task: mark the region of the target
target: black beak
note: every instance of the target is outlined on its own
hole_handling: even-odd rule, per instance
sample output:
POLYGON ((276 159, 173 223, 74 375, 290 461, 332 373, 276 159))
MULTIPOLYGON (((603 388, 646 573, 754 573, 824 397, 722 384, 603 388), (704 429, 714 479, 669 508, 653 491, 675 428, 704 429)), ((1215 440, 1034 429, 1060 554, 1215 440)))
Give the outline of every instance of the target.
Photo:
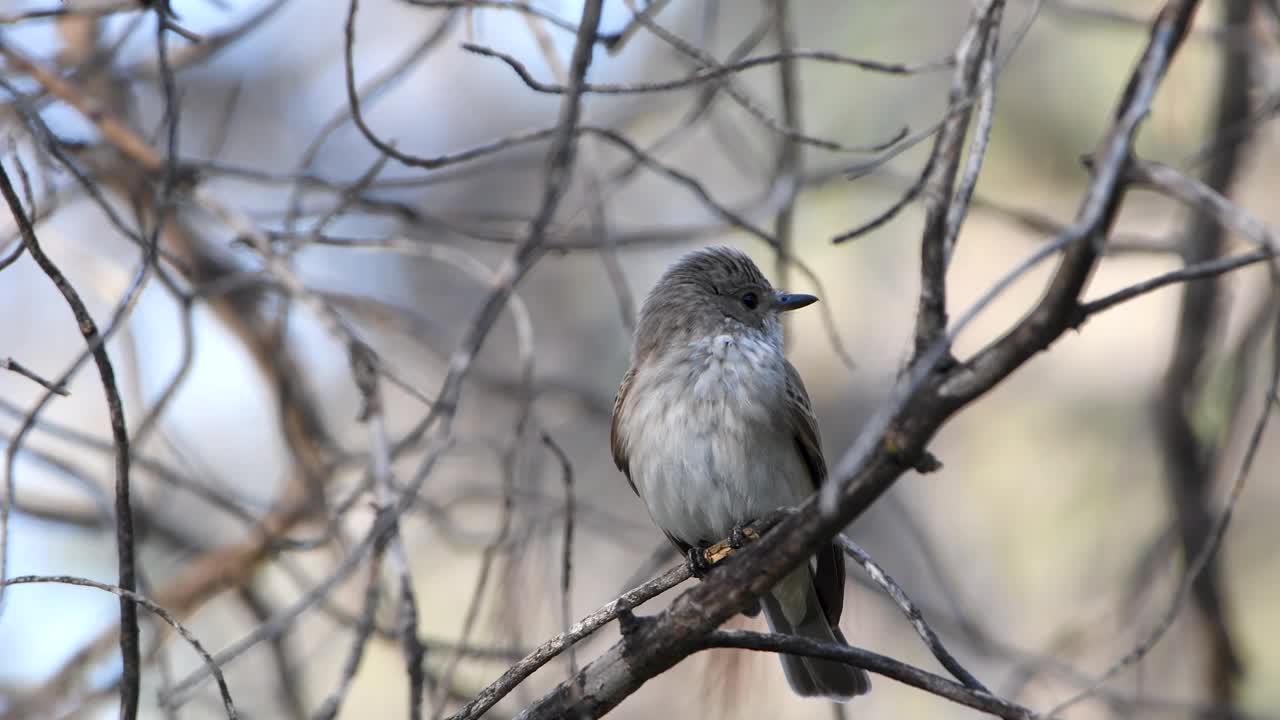
POLYGON ((817 297, 812 295, 795 293, 778 292, 775 297, 774 308, 780 312, 795 310, 808 306, 818 301, 817 297))

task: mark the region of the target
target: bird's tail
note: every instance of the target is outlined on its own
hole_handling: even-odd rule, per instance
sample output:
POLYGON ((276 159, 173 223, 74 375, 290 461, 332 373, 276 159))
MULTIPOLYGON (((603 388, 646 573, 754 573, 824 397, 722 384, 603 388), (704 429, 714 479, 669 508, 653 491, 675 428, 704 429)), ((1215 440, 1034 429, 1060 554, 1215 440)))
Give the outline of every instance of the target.
MULTIPOLYGON (((805 565, 788 575, 769 592, 762 597, 764 613, 771 630, 776 633, 795 635, 822 642, 844 644, 845 640, 838 627, 831 627, 821 606, 811 578, 809 568, 805 565)), ((820 696, 839 702, 847 702, 855 696, 867 693, 870 688, 869 678, 863 669, 833 661, 786 654, 779 655, 786 677, 793 691, 802 696, 820 696)))

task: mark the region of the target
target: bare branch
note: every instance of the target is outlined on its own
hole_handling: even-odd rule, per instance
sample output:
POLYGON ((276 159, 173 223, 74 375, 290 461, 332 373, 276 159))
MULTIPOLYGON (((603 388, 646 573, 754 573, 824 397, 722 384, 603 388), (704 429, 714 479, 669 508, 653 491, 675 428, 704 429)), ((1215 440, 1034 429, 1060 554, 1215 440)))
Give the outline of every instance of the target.
MULTIPOLYGON (((135 538, 130 492, 130 446, 123 405, 116 382, 114 368, 105 346, 105 339, 80 296, 56 264, 44 252, 7 172, 0 165, 0 189, 17 224, 28 252, 66 301, 96 365, 106 399, 115 451, 115 509, 119 588, 131 594, 138 587, 134 551, 135 538)), ((121 685, 121 717, 132 720, 137 715, 141 678, 141 666, 137 606, 133 600, 122 596, 120 602, 120 644, 123 667, 123 681, 121 685)), ((59 382, 48 389, 44 399, 7 446, 5 463, 6 477, 5 501, 0 507, 0 578, 4 578, 8 555, 8 508, 14 494, 14 458, 23 434, 31 425, 30 419, 63 382, 59 382)), ((149 256, 144 262, 144 267, 153 260, 149 256)))
POLYGON ((925 620, 920 610, 910 599, 899 585, 867 553, 844 534, 836 536, 836 543, 863 568, 875 583, 882 588, 902 611, 931 652, 952 675, 970 689, 990 694, 990 691, 956 660, 952 654, 944 647, 934 631, 925 620))
POLYGON ((974 9, 970 25, 956 51, 956 68, 949 99, 950 107, 957 108, 976 93, 980 80, 984 80, 981 100, 985 124, 975 134, 969 165, 959 193, 955 193, 956 176, 960 165, 961 148, 969 125, 969 110, 952 111, 943 122, 922 177, 922 190, 925 200, 925 224, 921 245, 921 288, 915 335, 914 360, 919 361, 946 333, 947 322, 946 271, 963 216, 980 168, 994 100, 994 73, 992 67, 1004 0, 987 0, 974 9))
POLYGON ((158 617, 176 631, 200 656, 215 678, 227 717, 231 720, 235 720, 238 716, 225 679, 208 652, 189 630, 181 624, 173 614, 157 603, 133 591, 84 578, 65 576, 26 575, 0 580, 0 586, 7 587, 16 585, 54 583, 94 588, 111 593, 136 606, 141 606, 158 617))
MULTIPOLYGON (((1147 186, 1182 202, 1208 217, 1215 223, 1239 234, 1248 241, 1273 253, 1280 251, 1280 241, 1275 232, 1262 221, 1230 202, 1218 191, 1164 164, 1134 159, 1127 171, 1127 175, 1134 183, 1147 186)), ((1189 260, 1196 261, 1206 258, 1201 256, 1191 256, 1189 260)))
MULTIPOLYGON (((1009 720, 1030 720, 1039 716, 1029 709, 996 697, 985 691, 972 689, 881 655, 847 645, 825 644, 794 635, 768 634, 736 630, 716 630, 706 634, 699 642, 700 648, 728 647, 811 656, 841 661, 896 680, 957 703, 1009 720)), ((534 712, 523 713, 519 717, 525 720, 552 717, 534 712)))
POLYGON ((1276 256, 1268 248, 1237 256, 1221 258, 1200 263, 1175 270, 1114 292, 1103 297, 1081 304, 1078 310, 1080 323, 1088 317, 1109 309, 1116 305, 1169 285, 1185 283, 1216 277, 1235 270, 1269 260, 1276 256))
POLYGON ((69 396, 69 392, 64 385, 53 385, 50 381, 46 380, 33 371, 27 368, 11 358, 0 358, 0 368, 16 373, 31 380, 50 392, 64 397, 69 396))
MULTIPOLYGON (((953 65, 951 59, 916 63, 891 63, 855 58, 830 51, 791 48, 775 53, 753 57, 726 64, 708 65, 683 78, 670 80, 622 84, 584 83, 584 93, 614 95, 639 94, 689 89, 706 82, 721 79, 753 68, 802 60, 856 67, 867 71, 898 75, 904 75, 941 70, 953 65)), ((541 93, 562 94, 569 90, 563 85, 539 81, 521 62, 511 55, 492 48, 472 43, 463 43, 462 48, 474 54, 500 60, 509 66, 529 88, 541 93)), ((880 150, 884 147, 872 147, 872 151, 880 150)))
MULTIPOLYGON (((563 628, 562 633, 569 633, 571 619, 572 552, 574 533, 574 517, 575 513, 573 469, 568 457, 548 434, 543 434, 543 442, 555 456, 560 465, 565 494, 564 527, 562 539, 561 574, 560 590, 561 594, 561 620, 563 628)), ((569 655, 569 670, 571 674, 577 674, 578 664, 575 649, 571 644, 568 649, 569 655)))

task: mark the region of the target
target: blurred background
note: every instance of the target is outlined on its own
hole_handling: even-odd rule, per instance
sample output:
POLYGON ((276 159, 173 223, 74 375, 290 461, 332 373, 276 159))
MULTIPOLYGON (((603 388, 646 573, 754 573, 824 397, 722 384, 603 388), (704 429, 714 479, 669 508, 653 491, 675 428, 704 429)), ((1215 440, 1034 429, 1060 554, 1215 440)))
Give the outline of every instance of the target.
MULTIPOLYGON (((647 163, 596 135, 582 136, 571 186, 548 230, 547 244, 478 350, 452 416, 417 434, 500 269, 526 235, 544 192, 546 141, 519 142, 427 169, 387 159, 351 121, 345 44, 368 130, 404 154, 432 159, 556 125, 562 96, 533 91, 502 60, 465 51, 468 41, 513 56, 541 83, 563 84, 582 3, 361 1, 356 9, 335 1, 175 0, 161 59, 156 14, 135 2, 11 0, 0 5, 6 167, 19 183, 40 240, 105 329, 133 443, 132 486, 142 592, 171 610, 212 653, 233 645, 309 594, 313 601, 223 667, 242 717, 406 718, 410 685, 398 635, 409 577, 425 656, 427 715, 453 712, 536 645, 643 579, 678 562, 613 464, 607 438, 613 394, 628 364, 633 314, 662 269, 688 249, 719 242, 744 248, 778 284, 823 298, 787 327, 791 355, 814 398, 829 464, 841 458, 909 358, 919 285, 921 203, 848 243, 831 240, 889 209, 918 176, 933 145, 929 136, 850 178, 904 127, 913 138, 942 119, 954 73, 945 63, 970 24, 970 2, 660 2, 638 24, 627 2, 605 0, 600 33, 622 35, 596 50, 589 81, 623 85, 684 78, 701 66, 800 48, 920 67, 896 74, 813 60, 773 62, 673 91, 585 95, 584 123, 614 129, 646 152, 647 163), (395 448, 390 495, 416 490, 393 545, 377 563, 359 552, 381 500, 368 468, 387 438, 395 448), (377 353, 383 407, 371 416, 351 371, 353 338, 377 353), (783 237, 808 272, 786 264, 742 222, 783 237), (133 293, 150 237, 158 239, 160 261, 133 293), (563 605, 565 521, 572 507, 571 572, 563 605), (793 71, 793 103, 784 101, 783 65, 793 71), (121 149, 131 135, 149 151, 121 149)), ((1093 317, 945 425, 931 447, 944 469, 905 477, 849 531, 911 595, 958 659, 997 694, 1043 711, 1085 689, 1160 624, 1184 576, 1189 508, 1216 520, 1267 397, 1276 305, 1264 263, 1215 282, 1194 363, 1170 368, 1186 331, 1179 284, 1093 317)), ((949 274, 953 315, 1072 220, 1090 176, 1081 161, 1101 140, 1161 2, 1009 0, 1000 27, 992 140, 949 274)), ((114 584, 113 450, 102 386, 64 299, 26 252, 0 271, 0 354, 51 380, 78 363, 65 389, 32 417, 45 389, 17 373, 0 373, 0 433, 12 457, 5 575, 74 575, 114 584)), ((1216 560, 1155 648, 1061 717, 1280 717, 1279 440, 1266 434, 1216 560)), ((1230 153, 1229 197, 1265 221, 1277 223, 1277 17, 1274 3, 1218 0, 1203 5, 1139 135, 1138 152, 1200 178, 1230 153), (1245 115, 1221 117, 1227 96, 1246 99, 1245 115)), ((0 718, 116 717, 118 599, 93 588, 40 584, 9 586, 0 605, 0 718)), ((619 718, 840 717, 830 704, 792 697, 775 658, 736 650, 698 654, 646 684, 611 714, 619 718)), ((1196 224, 1187 209, 1154 194, 1131 191, 1087 296, 1097 297, 1189 262, 1196 224)), ((174 692, 202 663, 189 646, 143 617, 143 717, 225 717, 212 682, 174 692)), ((852 643, 945 675, 894 605, 852 567, 842 628, 852 643)), ((968 718, 982 715, 880 677, 871 694, 846 707, 848 718, 968 718)), ((962 333, 955 352, 962 359, 1008 329, 1040 297, 1051 263, 1024 275, 962 333)), ((569 654, 548 663, 486 716, 510 717, 570 674, 569 654)), ((579 668, 618 638, 611 623, 575 649, 579 668)), ((0 259, 22 245, 12 220, 0 240, 0 259)), ((1242 250, 1244 240, 1227 235, 1215 255, 1242 250)), ((679 588, 641 607, 655 613, 679 588)))

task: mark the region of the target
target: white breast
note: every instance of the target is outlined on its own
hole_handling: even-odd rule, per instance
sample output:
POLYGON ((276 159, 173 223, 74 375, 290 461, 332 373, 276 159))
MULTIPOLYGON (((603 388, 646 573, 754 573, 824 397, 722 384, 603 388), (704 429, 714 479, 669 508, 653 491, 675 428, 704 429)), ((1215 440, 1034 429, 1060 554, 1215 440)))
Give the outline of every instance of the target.
POLYGON ((656 524, 676 538, 692 545, 715 542, 726 537, 734 525, 749 522, 779 507, 796 504, 813 490, 808 471, 783 420, 785 393, 784 357, 773 344, 739 336, 721 335, 689 345, 689 353, 664 352, 658 362, 645 364, 638 370, 627 396, 622 431, 626 439, 630 476, 656 524))

